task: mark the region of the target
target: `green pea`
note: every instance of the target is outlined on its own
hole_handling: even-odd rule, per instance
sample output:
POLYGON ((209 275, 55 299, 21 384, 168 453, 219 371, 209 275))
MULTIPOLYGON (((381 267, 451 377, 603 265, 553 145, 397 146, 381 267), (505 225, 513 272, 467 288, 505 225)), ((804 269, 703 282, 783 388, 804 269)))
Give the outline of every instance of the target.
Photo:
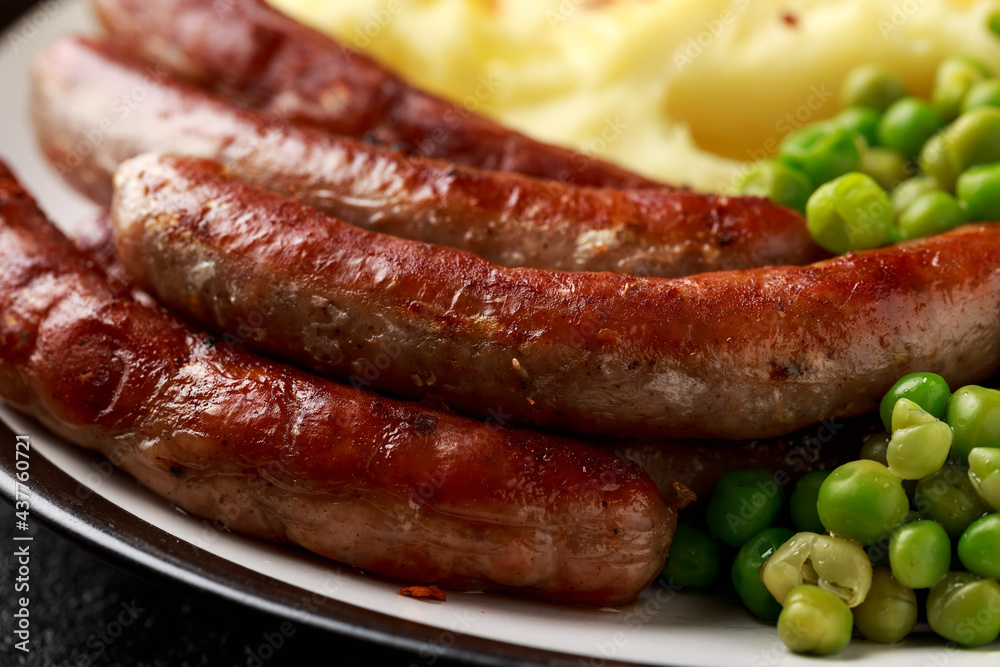
POLYGON ((824 528, 819 518, 817 508, 817 501, 820 487, 830 474, 830 470, 817 470, 806 474, 798 481, 789 501, 791 518, 797 530, 804 532, 813 532, 817 533, 824 532, 824 528))
POLYGON ((869 107, 879 112, 883 111, 906 94, 905 85, 901 78, 889 69, 879 65, 867 64, 858 67, 850 72, 842 84, 840 98, 841 107, 869 107))
POLYGON ((860 146, 854 133, 828 122, 823 122, 807 126, 787 137, 779 149, 779 157, 782 161, 807 175, 814 185, 824 183, 855 169, 860 159, 860 146))
POLYGON ((718 574, 720 557, 719 548, 711 536, 706 531, 700 530, 685 523, 680 523, 677 527, 670 549, 668 560, 662 572, 663 578, 675 585, 697 589, 708 587, 714 582, 718 574))
POLYGON ((887 467, 887 450, 890 437, 889 433, 875 433, 868 437, 863 444, 859 458, 874 461, 887 467))
POLYGON ((969 571, 982 576, 991 577, 995 579, 1000 578, 1000 514, 993 513, 981 518, 972 523, 963 533, 958 542, 957 553, 962 563, 969 571))
POLYGON ((829 592, 814 586, 805 585, 795 588, 789 595, 778 619, 778 633, 784 644, 793 652, 820 655, 832 655, 840 652, 850 641, 853 625, 853 617, 850 610, 841 599, 829 592))
POLYGON ((910 633, 916 624, 918 615, 916 595, 913 590, 898 582, 887 568, 879 568, 874 571, 872 586, 864 602, 853 610, 855 624, 865 638, 884 643, 892 643, 900 641, 910 633))
POLYGON ((949 120, 957 116, 963 101, 971 88, 977 83, 991 76, 988 68, 978 60, 967 56, 956 56, 944 60, 937 70, 932 95, 932 99, 934 106, 943 119, 949 120))
POLYGON ((1000 8, 990 13, 987 18, 987 27, 994 35, 1000 37, 1000 8))
POLYGON ((956 390, 948 402, 945 414, 945 420, 953 430, 953 447, 952 456, 956 463, 963 465, 968 464, 968 454, 975 447, 993 446, 1000 442, 1000 391, 973 385, 969 385, 956 390))
POLYGON ((888 468, 903 480, 919 480, 936 471, 941 469, 948 457, 952 439, 952 430, 943 422, 936 422, 898 430, 893 433, 887 452, 888 468))
POLYGON ((1000 37, 1000 8, 990 13, 987 19, 987 27, 994 35, 1000 37))
POLYGON ((951 128, 947 128, 928 140, 921 152, 918 160, 919 168, 927 177, 933 179, 937 187, 950 192, 954 190, 956 181, 962 170, 956 163, 956 159, 951 149, 950 136, 951 128))
POLYGON ((1000 221, 1000 163, 972 167, 958 177, 956 191, 959 198, 967 207, 969 219, 973 221, 1000 221))
POLYGON ((733 547, 739 547, 756 534, 771 526, 784 501, 783 491, 768 472, 760 470, 738 470, 728 472, 720 479, 712 493, 706 512, 706 517, 709 528, 716 537, 733 547))
POLYGON ((988 79, 979 82, 972 86, 966 96, 963 100, 961 109, 963 113, 975 108, 986 106, 1000 107, 1000 80, 994 79, 988 79))
POLYGON ((957 540, 965 529, 975 520, 989 510, 973 485, 965 469, 949 465, 919 481, 914 494, 914 502, 917 509, 923 516, 941 524, 952 540, 957 540))
POLYGON ((934 177, 942 189, 953 191, 959 175, 970 168, 979 165, 1000 162, 1000 108, 990 107, 979 107, 964 114, 953 123, 928 141, 920 155, 920 167, 927 174, 934 177))
POLYGON ((904 521, 909 509, 909 500, 902 486, 901 480, 886 467, 873 461, 861 460, 845 464, 833 471, 820 488, 817 504, 819 516, 824 526, 832 533, 864 543, 874 543, 904 521))
POLYGON ((969 215, 966 204, 944 191, 932 191, 919 196, 898 218, 897 223, 902 240, 909 240, 946 232, 968 221, 969 215))
POLYGON ((879 413, 883 424, 887 431, 892 431, 892 421, 893 409, 900 398, 906 398, 914 402, 921 408, 937 419, 943 418, 951 392, 947 383, 940 375, 933 373, 921 372, 906 375, 899 379, 884 396, 880 404, 879 413))
POLYGON ((864 600, 870 588, 872 579, 872 569, 868 556, 860 545, 853 541, 837 537, 805 532, 800 532, 784 543, 762 566, 760 576, 763 583, 779 603, 787 604, 786 597, 792 589, 803 584, 815 585, 842 598, 849 607, 855 607, 864 600))
POLYGON ((862 153, 858 167, 858 171, 872 177, 882 188, 888 192, 907 179, 909 172, 907 161, 901 154, 894 150, 886 148, 873 147, 867 149, 862 153))
POLYGON ((805 174, 777 160, 768 160, 754 163, 737 184, 737 189, 740 194, 764 197, 798 211, 804 213, 807 200, 815 188, 805 174))
POLYGON ((933 177, 925 175, 911 177, 897 186, 892 193, 893 211, 896 218, 911 204, 921 195, 927 192, 935 191, 939 189, 937 182, 933 177))
POLYGON ((969 453, 968 458, 970 467, 969 476, 971 482, 983 500, 994 510, 1000 510, 1000 448, 988 447, 976 447, 969 453))
POLYGON ((942 121, 939 115, 927 102, 915 97, 905 97, 892 104, 885 112, 880 120, 878 134, 879 145, 895 150, 903 156, 909 158, 917 156, 923 146, 942 126, 942 121))
POLYGON ((893 226, 892 206, 888 194, 868 175, 857 173, 850 173, 820 186, 808 201, 806 210, 807 226, 813 238, 824 248, 838 254, 850 251, 878 247, 888 242, 893 226))
POLYGON ((949 569, 951 558, 951 543, 947 534, 942 526, 934 521, 921 520, 901 526, 892 534, 889 545, 889 560, 893 576, 903 585, 912 588, 928 588, 936 583, 949 569))
POLYGON ((930 626, 938 635, 967 647, 980 646, 994 641, 1000 633, 1000 584, 991 579, 985 579, 968 572, 952 572, 944 576, 931 590, 927 600, 927 615, 930 626))
POLYGON ((734 588, 746 607, 757 616, 767 619, 776 619, 780 613, 781 607, 760 579, 760 569, 770 556, 776 552, 778 548, 793 536, 792 531, 781 527, 773 527, 761 531, 742 546, 737 554, 732 567, 731 576, 734 588))
POLYGON ((912 401, 906 398, 900 398, 894 407, 892 421, 892 435, 887 447, 886 457, 889 469, 902 480, 919 480, 940 469, 947 460, 952 441, 952 430, 947 424, 939 420, 912 401))
POLYGON ((833 119, 833 123, 837 126, 845 129, 863 138, 868 146, 875 146, 877 142, 878 125, 881 116, 880 112, 873 108, 864 106, 854 106, 843 110, 833 119))
MULTIPOLYGON (((909 398, 901 397, 896 401, 892 411, 891 424, 891 432, 894 433, 900 430, 907 429, 916 426, 931 424, 937 421, 935 417, 909 398)), ((887 461, 888 459, 888 449, 887 451, 887 461)))
POLYGON ((948 135, 952 143, 951 150, 955 156, 956 164, 961 171, 977 165, 1000 162, 1000 145, 988 145, 1000 135, 1000 109, 993 107, 981 107, 969 111, 957 119, 949 128, 948 135))

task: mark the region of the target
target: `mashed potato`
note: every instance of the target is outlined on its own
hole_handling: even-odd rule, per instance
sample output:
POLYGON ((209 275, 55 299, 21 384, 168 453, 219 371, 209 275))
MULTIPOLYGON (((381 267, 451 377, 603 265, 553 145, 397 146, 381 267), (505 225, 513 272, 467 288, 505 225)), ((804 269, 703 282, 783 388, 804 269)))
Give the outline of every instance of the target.
POLYGON ((839 109, 838 92, 842 79, 855 64, 879 61, 899 72, 913 92, 927 95, 936 65, 947 56, 958 52, 978 55, 1000 72, 1000 40, 986 30, 986 17, 1000 1, 927 0, 271 0, 278 8, 372 55, 421 87, 466 104, 530 135, 613 161, 650 176, 704 190, 729 190, 744 162, 771 154, 784 136, 806 123, 833 115, 839 109))

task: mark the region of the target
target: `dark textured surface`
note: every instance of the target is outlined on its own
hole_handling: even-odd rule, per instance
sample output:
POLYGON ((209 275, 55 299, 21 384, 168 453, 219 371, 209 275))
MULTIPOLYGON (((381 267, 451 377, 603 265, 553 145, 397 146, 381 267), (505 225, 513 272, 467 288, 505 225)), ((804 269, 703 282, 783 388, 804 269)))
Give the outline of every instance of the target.
MULTIPOLYGON (((429 665, 426 658, 342 638, 299 624, 225 604, 209 605, 191 600, 182 589, 167 591, 100 561, 43 528, 32 528, 30 590, 31 652, 26 654, 14 649, 12 601, 17 565, 13 557, 14 516, 11 507, 2 503, 0 521, 0 544, 4 545, 0 573, 0 665, 87 665, 158 666, 231 665, 238 666, 292 664, 350 664, 354 661, 333 660, 334 656, 353 657, 375 665, 429 665)), ((457 664, 439 660, 436 665, 457 664)))
MULTIPOLYGON (((15 638, 12 634, 17 563, 13 555, 15 526, 14 508, 4 502, 0 504, 0 665, 62 666, 67 665, 148 666, 229 665, 240 666, 290 664, 369 665, 454 667, 457 663, 389 649, 335 635, 224 602, 206 603, 194 600, 192 594, 181 586, 166 590, 108 564, 83 551, 32 521, 30 592, 31 651, 28 655, 14 649, 15 638), (276 651, 267 646, 271 643, 282 645, 276 651)), ((5 27, 33 3, 25 0, 5 0, 0 5, 0 27, 5 27)), ((14 442, 7 429, 0 426, 4 447, 14 442)))

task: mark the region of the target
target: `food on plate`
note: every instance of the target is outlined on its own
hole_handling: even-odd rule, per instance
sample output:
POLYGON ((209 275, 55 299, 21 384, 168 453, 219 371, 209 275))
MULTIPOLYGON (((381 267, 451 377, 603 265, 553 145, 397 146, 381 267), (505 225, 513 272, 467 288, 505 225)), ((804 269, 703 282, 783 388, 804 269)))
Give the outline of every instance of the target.
POLYGON ((915 627, 918 617, 918 604, 915 591, 897 582, 889 568, 881 567, 874 570, 872 586, 864 602, 853 610, 855 624, 863 637, 882 643, 893 643, 903 640, 915 627))
MULTIPOLYGON (((803 475, 826 467, 835 466, 857 457, 860 442, 875 429, 877 420, 870 416, 847 420, 827 421, 783 437, 760 440, 726 441, 698 439, 620 440, 598 438, 593 443, 639 465, 652 480, 665 498, 670 498, 677 494, 677 485, 685 487, 702 502, 707 502, 718 480, 730 470, 748 468, 766 470, 785 483, 793 483, 803 475)), ((114 246, 112 224, 109 213, 104 211, 78 221, 70 232, 70 240, 107 275, 110 283, 127 290, 134 287, 134 280, 121 263, 114 246)), ((492 423, 502 423, 510 417, 496 410, 488 420, 492 423)), ((140 290, 134 290, 134 297, 152 300, 140 290)))
POLYGON ((532 136, 556 142, 623 165, 650 177, 711 192, 725 192, 738 181, 747 163, 773 153, 784 138, 806 124, 834 116, 840 106, 839 83, 858 65, 877 62, 897 73, 912 93, 925 97, 933 87, 936 66, 950 56, 967 52, 1000 66, 1000 42, 987 26, 996 5, 992 0, 842 0, 835 2, 770 0, 424 0, 418 2, 375 0, 271 0, 276 7, 353 47, 361 49, 412 82, 452 100, 469 101, 485 113, 532 136))
MULTIPOLYGON (((1000 551, 1000 516, 989 503, 990 490, 976 483, 991 470, 960 465, 966 455, 953 447, 952 429, 963 433, 971 446, 970 462, 1000 451, 992 446, 1000 436, 1000 422, 990 417, 996 402, 983 387, 969 386, 952 393, 942 377, 929 373, 915 373, 899 378, 881 403, 889 406, 888 433, 869 438, 881 442, 863 447, 861 459, 801 477, 792 495, 790 514, 800 532, 794 535, 785 525, 781 485, 764 471, 739 470, 728 473, 712 494, 704 529, 682 522, 672 546, 684 561, 693 560, 703 579, 716 539, 740 548, 732 569, 732 582, 750 612, 767 619, 777 618, 778 632, 785 644, 796 653, 837 653, 849 642, 851 623, 845 624, 844 610, 830 600, 840 598, 853 612, 853 623, 865 638, 884 643, 903 640, 916 625, 919 607, 924 607, 932 630, 962 646, 978 646, 994 641, 1000 633, 1000 622, 994 622, 1000 594, 998 558, 1000 551), (730 522, 714 520, 713 504, 741 509, 729 512, 730 522), (813 505, 805 526, 799 519, 808 513, 794 503, 813 505), (697 552, 690 536, 702 534, 697 552), (919 484, 916 475, 898 473, 921 470, 919 484), (919 589, 930 590, 927 597, 916 595, 919 589)), ((670 556, 663 572, 673 572, 677 567, 670 556)))
POLYGON ((198 516, 217 520, 235 531, 278 542, 292 542, 327 557, 409 583, 437 583, 453 587, 504 589, 548 599, 601 605, 625 603, 634 597, 661 571, 677 516, 639 468, 605 451, 554 436, 502 428, 333 383, 228 346, 215 337, 191 329, 158 308, 143 305, 107 288, 106 282, 47 220, 5 167, 0 172, 0 370, 0 397, 68 440, 100 452, 152 490, 198 516))
POLYGON ((812 123, 785 138, 775 156, 751 166, 736 187, 739 192, 766 197, 806 213, 809 232, 822 247, 835 253, 871 248, 948 231, 966 222, 993 221, 1000 219, 1000 100, 979 91, 1000 90, 1000 83, 988 65, 970 56, 947 58, 939 67, 931 96, 927 100, 907 94, 903 80, 882 66, 866 66, 852 72, 842 86, 841 99, 850 106, 833 119, 812 123))
POLYGON ((695 506, 707 504, 718 481, 729 471, 743 469, 767 471, 783 485, 793 484, 803 477, 857 458, 861 443, 876 425, 870 416, 846 420, 826 421, 780 438, 735 441, 724 441, 700 439, 669 439, 646 441, 619 442, 611 441, 602 445, 615 448, 627 458, 639 464, 667 498, 673 491, 675 482, 691 490, 699 498, 695 506))
MULTIPOLYGON (((992 556, 1000 537, 1000 461, 991 389, 952 386, 981 380, 1000 367, 1000 226, 953 227, 997 212, 999 89, 984 65, 966 57, 944 59, 927 94, 912 70, 867 66, 847 79, 835 119, 825 84, 809 91, 807 118, 792 116, 757 148, 727 144, 734 156, 776 154, 723 182, 724 161, 672 155, 690 182, 704 182, 717 166, 712 187, 771 198, 701 195, 668 187, 596 159, 655 135, 621 122, 589 156, 545 145, 414 87, 366 56, 300 26, 258 1, 94 0, 109 40, 64 40, 43 53, 34 70, 35 129, 48 157, 68 181, 112 210, 77 229, 77 251, 47 223, 7 171, 0 182, 0 250, 14 270, 0 279, 0 395, 65 437, 102 453, 167 499, 246 534, 297 544, 340 561, 411 583, 401 594, 438 594, 434 586, 507 590, 560 601, 615 605, 633 599, 657 574, 691 588, 711 587, 725 568, 749 610, 777 622, 778 635, 795 651, 832 654, 847 645, 853 624, 875 641, 897 641, 913 630, 921 587, 930 589, 926 610, 932 629, 963 645, 992 642, 1000 623, 966 627, 1000 599, 992 556), (857 461, 849 460, 874 419, 839 421, 878 409, 888 432, 870 437, 857 461), (511 427, 521 423, 593 437, 598 446, 511 427), (245 346, 355 386, 348 387, 257 356, 245 346), (703 500, 675 533, 676 512, 698 496, 703 500), (161 310, 162 306, 217 333, 197 333, 161 310), (949 572, 952 544, 967 572, 949 572), (927 235, 931 237, 880 250, 857 251, 927 235), (368 388, 424 403, 408 403, 367 392, 368 388), (63 350, 58 366, 45 352, 63 350)), ((679 70, 711 68, 710 48, 697 56, 676 49, 669 86, 652 89, 662 106, 638 117, 681 117, 704 147, 738 131, 756 142, 753 117, 720 132, 717 123, 741 104, 688 116, 701 103, 679 70)), ((410 6, 389 2, 390 24, 440 10, 504 15, 519 3, 430 1, 410 6)), ((711 38, 724 50, 743 31, 776 5, 733 3, 711 38)), ((597 80, 578 119, 634 88, 652 69, 614 70, 634 55, 626 48, 609 67, 621 89, 601 100, 597 80)), ((639 3, 623 0, 559 17, 569 44, 593 15, 627 17, 639 3)), ((818 34, 814 17, 783 8, 780 23, 744 40, 818 34)), ((653 0, 642 10, 651 18, 720 7, 653 0)), ((878 15, 853 1, 825 18, 878 15)), ((691 138, 667 123, 675 144, 691 138)), ((929 60, 945 54, 931 39, 929 60)), ((484 39, 483 54, 504 40, 484 39)), ((962 13, 932 5, 940 17, 962 13)))
POLYGON ((854 623, 851 610, 841 598, 828 590, 813 585, 803 585, 795 588, 787 596, 777 622, 778 633, 784 643, 794 652, 814 654, 824 656, 839 653, 850 641, 854 623))
POLYGON ((664 186, 599 159, 537 141, 498 124, 466 107, 420 91, 361 52, 313 31, 258 0, 228 1, 221 5, 200 0, 95 0, 93 6, 111 38, 131 55, 164 66, 199 85, 235 98, 242 104, 292 122, 310 124, 336 134, 367 138, 386 145, 404 144, 411 155, 436 158, 466 166, 513 172, 580 185, 632 188, 664 186))
POLYGON ((674 276, 726 268, 805 263, 827 255, 812 241, 800 216, 765 199, 704 195, 683 191, 584 188, 500 172, 459 168, 445 162, 408 158, 389 149, 307 128, 302 128, 238 108, 120 58, 108 45, 84 39, 65 39, 48 48, 35 63, 33 107, 36 133, 47 156, 68 181, 100 203, 110 202, 112 170, 122 161, 148 151, 172 151, 208 157, 223 162, 243 179, 310 204, 342 220, 377 231, 465 249, 504 265, 583 270, 606 270, 644 275, 674 276))
POLYGON ((927 598, 927 619, 930 626, 937 634, 961 646, 972 647, 982 646, 995 641, 1000 633, 1000 615, 996 611, 1000 606, 1000 583, 993 579, 981 577, 969 572, 948 572, 930 591, 927 598))
POLYGON ((703 274, 670 280, 597 273, 501 268, 466 252, 379 235, 341 223, 307 206, 245 184, 221 166, 199 158, 149 155, 126 162, 117 171, 115 203, 116 245, 124 265, 143 288, 185 316, 244 340, 247 344, 334 376, 406 397, 440 396, 452 408, 485 417, 501 408, 513 421, 612 437, 709 437, 739 439, 778 436, 826 419, 872 412, 901 373, 933 369, 955 385, 985 378, 1000 365, 1000 226, 979 225, 893 247, 844 256, 805 267, 775 267, 703 274))
POLYGON ((399 594, 403 596, 424 599, 433 599, 441 601, 446 601, 447 597, 445 591, 435 586, 409 586, 400 590, 399 594))

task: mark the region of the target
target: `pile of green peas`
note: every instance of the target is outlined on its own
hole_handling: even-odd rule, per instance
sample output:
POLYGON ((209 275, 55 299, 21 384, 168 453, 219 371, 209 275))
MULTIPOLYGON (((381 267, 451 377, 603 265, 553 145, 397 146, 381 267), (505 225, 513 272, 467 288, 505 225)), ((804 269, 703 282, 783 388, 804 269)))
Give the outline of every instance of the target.
POLYGON ((856 69, 845 79, 841 92, 842 112, 834 118, 807 125, 784 139, 775 158, 753 164, 736 185, 741 194, 764 196, 806 214, 807 226, 817 243, 834 254, 867 249, 947 231, 966 222, 1000 220, 1000 83, 985 64, 971 57, 959 56, 947 59, 938 68, 930 101, 908 94, 900 77, 883 67, 869 64, 856 69))
POLYGON ((866 639, 890 643, 906 638, 918 621, 922 598, 928 624, 938 635, 968 648, 991 643, 1000 633, 1000 390, 968 385, 952 392, 943 378, 933 373, 914 373, 901 378, 883 398, 879 413, 887 431, 868 437, 858 459, 832 470, 809 472, 798 481, 787 503, 781 486, 768 471, 735 470, 723 476, 710 497, 702 526, 682 522, 663 573, 674 584, 698 589, 708 587, 719 578, 724 549, 735 549, 729 577, 737 594, 752 614, 776 622, 780 638, 794 652, 830 655, 848 645, 855 628, 866 639))

